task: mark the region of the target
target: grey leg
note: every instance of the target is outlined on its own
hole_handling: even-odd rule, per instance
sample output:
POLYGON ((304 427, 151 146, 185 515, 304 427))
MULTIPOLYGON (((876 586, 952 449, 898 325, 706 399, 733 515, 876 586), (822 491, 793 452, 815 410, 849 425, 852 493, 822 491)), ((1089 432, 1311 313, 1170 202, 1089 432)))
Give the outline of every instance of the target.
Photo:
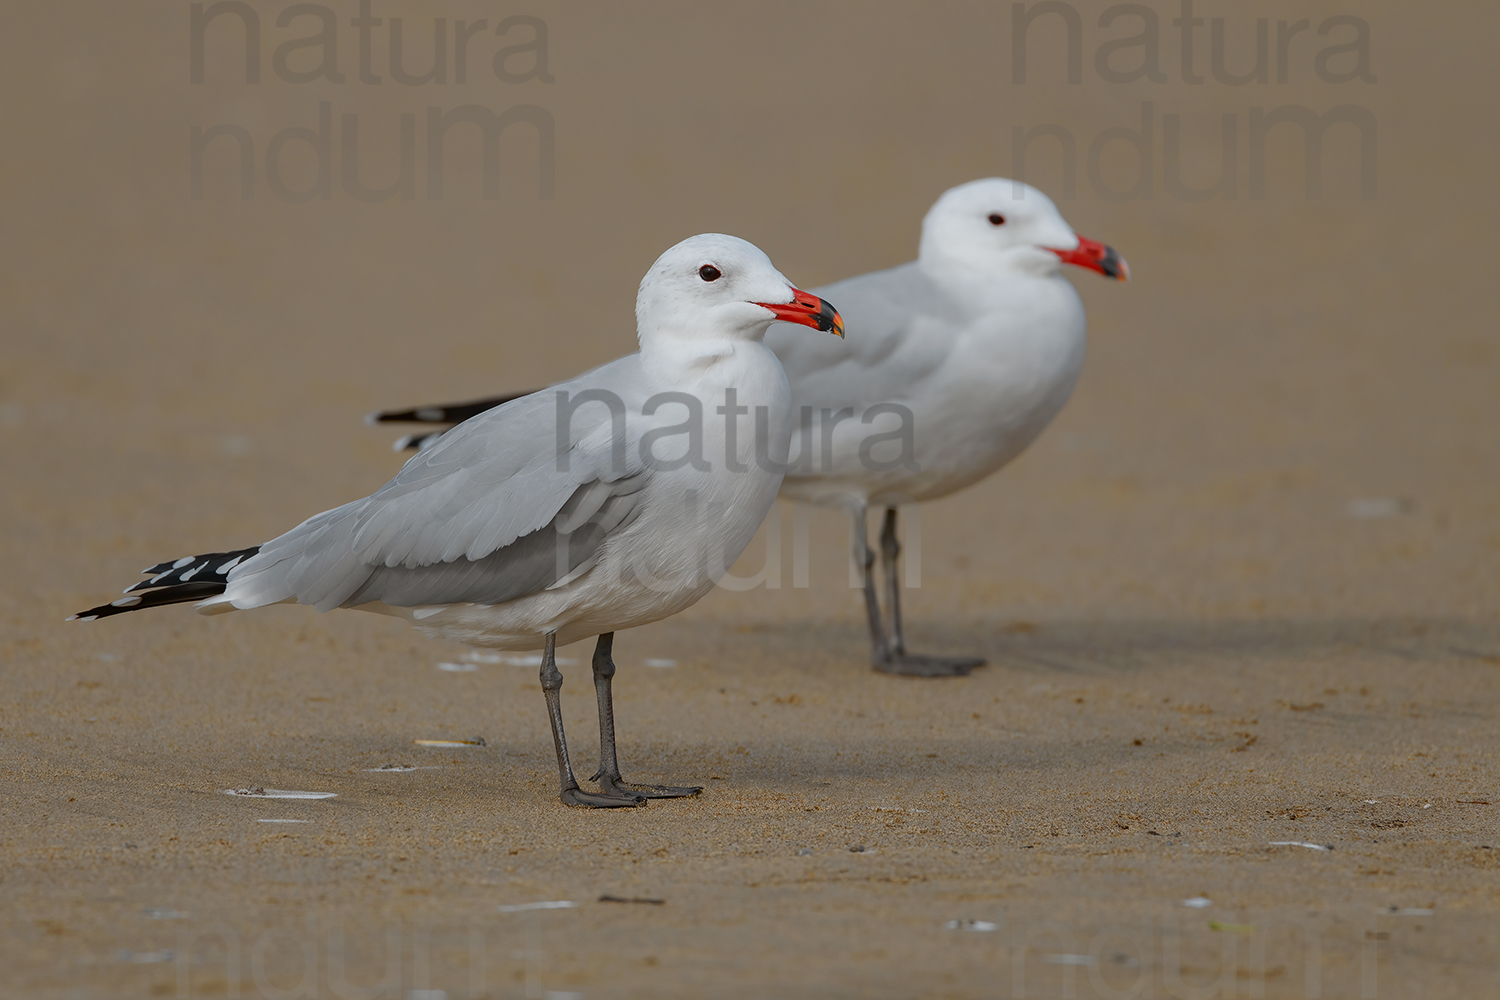
POLYGON ((628 783, 622 779, 618 763, 612 700, 612 679, 617 669, 612 659, 613 633, 604 633, 599 636, 592 662, 600 728, 600 765, 592 780, 597 781, 603 793, 622 796, 633 795, 648 798, 672 798, 698 795, 702 790, 701 786, 685 787, 628 783))
MULTIPOLYGON (((881 539, 881 545, 892 630, 892 642, 885 660, 877 660, 874 667, 877 671, 904 676, 927 677, 965 676, 975 668, 984 664, 985 659, 977 657, 943 657, 908 653, 905 648, 900 596, 899 552, 900 546, 897 537, 897 507, 886 507, 881 539)), ((867 573, 867 602, 874 600, 874 585, 867 573)))
POLYGON ((852 548, 854 561, 862 568, 864 597, 866 607, 871 646, 872 665, 878 670, 891 659, 892 652, 884 631, 873 572, 875 554, 868 544, 866 518, 868 509, 862 505, 851 514, 852 548))
POLYGON ((599 781, 606 779, 618 781, 620 777, 617 755, 612 699, 612 679, 616 671, 612 658, 613 633, 603 633, 598 638, 592 660, 592 664, 600 733, 600 765, 592 780, 599 781))
POLYGON ((644 797, 634 794, 596 794, 584 792, 580 789, 570 763, 560 707, 560 694, 563 678, 555 663, 555 635, 548 633, 540 671, 540 680, 547 705, 558 763, 561 788, 559 799, 568 806, 605 807, 635 806, 644 803, 644 797))
POLYGON ((898 558, 900 551, 897 535, 897 507, 886 507, 881 538, 881 549, 883 558, 887 592, 887 605, 891 620, 891 651, 897 656, 905 654, 904 632, 902 623, 898 558))

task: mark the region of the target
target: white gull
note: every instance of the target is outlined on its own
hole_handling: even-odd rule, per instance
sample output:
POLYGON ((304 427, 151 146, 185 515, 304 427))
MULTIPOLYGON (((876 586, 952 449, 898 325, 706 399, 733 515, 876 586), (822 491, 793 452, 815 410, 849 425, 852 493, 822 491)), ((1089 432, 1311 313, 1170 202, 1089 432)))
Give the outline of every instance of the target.
POLYGON ((777 495, 793 422, 786 374, 762 337, 776 318, 843 335, 840 318, 827 302, 794 288, 759 249, 738 238, 712 234, 689 238, 661 255, 642 281, 636 303, 640 351, 542 392, 516 399, 465 423, 413 457, 390 482, 370 496, 312 517, 287 533, 250 549, 188 557, 156 566, 121 600, 72 616, 86 621, 155 606, 195 601, 208 614, 286 603, 365 610, 403 617, 432 637, 498 649, 543 649, 541 673, 557 754, 564 804, 618 806, 697 793, 698 788, 629 785, 621 779, 616 758, 611 690, 613 633, 674 615, 705 595, 748 544, 777 495), (567 755, 554 646, 598 635, 593 666, 602 735, 598 794, 580 790, 567 755), (730 424, 747 410, 754 430, 730 424))

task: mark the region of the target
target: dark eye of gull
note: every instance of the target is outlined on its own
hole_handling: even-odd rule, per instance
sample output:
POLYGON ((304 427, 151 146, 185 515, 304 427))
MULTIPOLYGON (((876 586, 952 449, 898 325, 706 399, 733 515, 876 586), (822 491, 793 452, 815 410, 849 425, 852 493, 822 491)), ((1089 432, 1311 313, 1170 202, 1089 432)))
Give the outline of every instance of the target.
POLYGON ((703 280, 709 282, 715 281, 721 277, 721 272, 714 265, 705 265, 701 266, 698 273, 703 280))
POLYGON ((1005 225, 1006 219, 1004 215, 997 213, 991 213, 988 217, 988 221, 995 226, 1005 225))

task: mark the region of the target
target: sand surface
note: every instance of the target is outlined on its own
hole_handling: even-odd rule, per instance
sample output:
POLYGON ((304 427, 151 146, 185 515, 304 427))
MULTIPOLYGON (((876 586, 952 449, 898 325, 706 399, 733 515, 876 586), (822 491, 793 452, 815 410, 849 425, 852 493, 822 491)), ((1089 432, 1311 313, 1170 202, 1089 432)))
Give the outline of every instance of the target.
MULTIPOLYGON (((493 34, 475 36, 465 85, 361 84, 356 35, 340 27, 342 83, 283 83, 270 69, 275 46, 316 27, 274 28, 280 5, 261 2, 264 80, 244 84, 235 33, 213 29, 204 84, 189 82, 186 3, 25 4, 7 13, 0 294, 0 995, 19 997, 569 997, 1480 997, 1500 994, 1500 585, 1500 402, 1494 309, 1495 14, 1358 4, 1372 31, 1374 83, 1318 78, 1316 25, 1354 6, 1267 5, 1259 16, 1311 19, 1282 84, 1183 83, 1170 5, 1159 4, 1165 82, 1105 83, 1093 68, 1102 4, 1083 4, 1083 82, 1068 86, 1061 30, 1035 36, 1027 83, 1012 81, 1009 5, 533 5, 548 27, 550 82, 496 80, 493 34), (872 674, 838 515, 814 518, 807 587, 793 586, 792 510, 781 510, 781 587, 716 592, 685 615, 617 637, 619 740, 628 777, 705 784, 702 797, 604 813, 562 808, 535 666, 465 661, 386 618, 285 607, 207 620, 183 608, 65 626, 64 615, 108 599, 158 559, 255 543, 380 485, 399 462, 364 411, 537 387, 631 350, 633 288, 661 249, 702 229, 750 237, 804 288, 911 259, 922 212, 950 184, 1011 171, 1012 127, 1055 123, 1077 133, 1078 191, 1064 198, 1060 156, 1036 146, 1028 179, 1052 192, 1074 227, 1126 254, 1131 285, 1074 274, 1090 313, 1090 361, 1073 401, 1034 449, 996 478, 920 511, 921 587, 908 594, 913 647, 990 658, 971 678, 927 683, 872 674), (190 196, 189 128, 236 122, 263 148, 279 128, 317 126, 319 102, 360 117, 370 188, 395 177, 399 116, 465 104, 541 106, 556 125, 555 197, 538 198, 534 144, 506 133, 498 199, 481 198, 477 148, 453 140, 445 196, 367 204, 345 195, 293 204, 268 190, 259 158, 253 199, 239 200, 232 140, 207 157, 204 198, 190 196), (1237 115, 1242 161, 1253 107, 1360 105, 1378 122, 1378 195, 1361 198, 1355 133, 1327 135, 1322 198, 1307 199, 1297 141, 1269 141, 1265 198, 1251 199, 1243 161, 1235 199, 1191 203, 1167 194, 1158 157, 1153 198, 1109 202, 1085 176, 1091 137, 1139 121, 1141 101, 1182 119, 1185 173, 1208 184, 1221 114, 1237 115), (224 795, 253 787, 331 793, 323 800, 224 795), (478 737, 484 747, 424 748, 413 740, 478 737)), ((562 690, 577 765, 589 774, 597 751, 585 645, 562 690)), ((498 20, 515 11, 466 2, 374 5, 377 17, 405 16, 424 67, 432 17, 498 20)), ((1200 3, 1200 16, 1228 17, 1232 66, 1251 61, 1250 12, 1200 3)), ((1101 167, 1118 190, 1132 175, 1116 144, 1101 167)), ((289 145, 289 187, 317 179, 289 145)), ((752 576, 766 559, 762 536, 736 569, 752 576)))

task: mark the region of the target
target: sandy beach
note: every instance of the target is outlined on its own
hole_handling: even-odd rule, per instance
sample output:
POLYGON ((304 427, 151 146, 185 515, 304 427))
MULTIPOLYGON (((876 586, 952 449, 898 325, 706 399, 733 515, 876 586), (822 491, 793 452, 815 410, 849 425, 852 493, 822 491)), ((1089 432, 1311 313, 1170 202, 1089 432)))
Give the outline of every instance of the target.
MULTIPOLYGON (((122 997, 1059 997, 1476 998, 1500 993, 1500 490, 1500 351, 1490 290, 1495 252, 1493 11, 1420 12, 1389 3, 1197 9, 1223 19, 1235 73, 1254 62, 1255 17, 1312 21, 1287 51, 1287 78, 1229 86, 1210 72, 1209 27, 1197 31, 1199 85, 1182 77, 1174 5, 1159 4, 1162 81, 1109 82, 1094 61, 1101 44, 1136 27, 1096 27, 1103 4, 1081 4, 1081 83, 1069 84, 1064 18, 1036 22, 1017 83, 1010 6, 861 4, 493 8, 480 2, 374 4, 375 17, 406 19, 410 67, 430 67, 433 18, 489 20, 442 84, 400 84, 375 32, 377 84, 364 82, 353 3, 336 3, 340 82, 287 82, 317 57, 276 47, 317 32, 317 17, 277 28, 283 4, 259 2, 262 81, 246 83, 241 28, 225 14, 206 33, 204 82, 193 83, 187 3, 31 5, 12 12, 5 81, 7 223, 0 238, 0 802, 0 996, 65 1000, 122 997), (1071 225, 1128 257, 1130 284, 1073 274, 1090 316, 1089 360, 1073 400, 1033 449, 999 475, 905 519, 921 585, 907 594, 911 646, 989 658, 968 678, 924 682, 872 673, 842 515, 817 512, 800 555, 786 505, 769 570, 765 528, 734 570, 777 585, 718 590, 683 615, 617 636, 619 745, 628 778, 705 785, 702 796, 606 813, 562 808, 535 660, 479 661, 379 616, 282 606, 210 619, 179 607, 82 625, 63 618, 115 595, 154 561, 258 543, 385 482, 402 461, 364 412, 537 388, 633 350, 635 284, 660 250, 695 231, 728 231, 756 242, 802 288, 911 260, 924 210, 949 185, 1013 172, 1015 131, 1046 125, 1075 137, 1074 191, 1058 146, 1032 146, 1026 180, 1052 193, 1071 225), (504 134, 490 200, 478 141, 453 127, 440 197, 430 188, 426 109, 539 107, 556 129, 551 175, 527 122, 504 134), (1358 106, 1378 128, 1376 190, 1362 188, 1360 131, 1347 121, 1324 135, 1320 192, 1310 197, 1296 130, 1268 133, 1257 198, 1250 119, 1269 108, 1358 106), (349 115, 358 117, 365 189, 398 177, 401 115, 415 123, 413 196, 368 203, 348 193, 338 160, 349 115), (1189 202, 1169 186, 1162 138, 1180 126, 1182 174, 1205 189, 1218 169, 1223 115, 1239 129, 1235 197, 1189 202), (1357 60, 1317 62, 1327 18, 1357 14, 1369 28, 1371 80, 1340 78, 1357 60), (254 143, 252 198, 242 199, 234 137, 213 140, 194 196, 190 130, 235 123, 254 143), (272 179, 265 147, 282 128, 316 130, 328 105, 330 197, 286 198, 321 184, 315 142, 288 140, 272 179), (1149 118, 1151 196, 1121 197, 1137 177, 1127 140, 1089 151, 1108 128, 1141 130, 1149 118), (493 26, 514 13, 541 19, 547 49, 492 63, 535 26, 498 39, 493 26), (323 799, 224 793, 254 789, 328 793, 323 799)), ((565 648, 563 705, 581 773, 598 759, 587 643, 565 648)))

